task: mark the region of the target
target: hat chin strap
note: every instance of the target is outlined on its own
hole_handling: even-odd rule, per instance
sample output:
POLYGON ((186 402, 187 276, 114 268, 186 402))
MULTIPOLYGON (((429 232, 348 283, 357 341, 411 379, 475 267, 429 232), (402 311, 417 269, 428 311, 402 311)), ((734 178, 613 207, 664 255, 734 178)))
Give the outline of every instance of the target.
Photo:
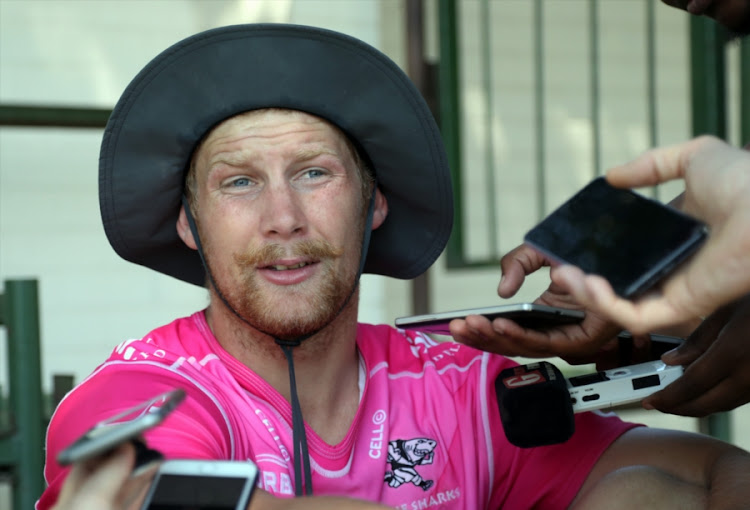
POLYGON ((293 339, 281 339, 264 331, 251 323, 231 306, 217 285, 205 257, 195 221, 185 195, 182 196, 182 203, 190 229, 196 243, 199 256, 205 271, 219 299, 236 317, 249 326, 273 338, 283 351, 288 363, 291 396, 294 454, 295 486, 295 496, 312 495, 312 480, 309 455, 304 421, 297 393, 296 380, 293 357, 293 348, 299 346, 302 342, 318 333, 334 321, 348 304, 356 291, 361 276, 363 272, 371 236, 377 183, 373 183, 373 190, 370 198, 363 236, 359 268, 350 292, 339 309, 329 322, 314 331, 293 339))

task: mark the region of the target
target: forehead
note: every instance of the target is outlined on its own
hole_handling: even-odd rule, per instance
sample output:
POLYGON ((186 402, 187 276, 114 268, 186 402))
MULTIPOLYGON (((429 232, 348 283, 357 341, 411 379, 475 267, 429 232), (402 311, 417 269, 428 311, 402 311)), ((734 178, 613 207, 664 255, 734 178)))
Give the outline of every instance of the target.
POLYGON ((206 135, 196 151, 197 155, 205 146, 220 145, 247 138, 262 140, 287 133, 300 133, 299 141, 330 142, 334 145, 340 144, 351 152, 354 147, 341 130, 326 120, 311 114, 295 110, 272 108, 245 112, 224 120, 216 126, 206 135))

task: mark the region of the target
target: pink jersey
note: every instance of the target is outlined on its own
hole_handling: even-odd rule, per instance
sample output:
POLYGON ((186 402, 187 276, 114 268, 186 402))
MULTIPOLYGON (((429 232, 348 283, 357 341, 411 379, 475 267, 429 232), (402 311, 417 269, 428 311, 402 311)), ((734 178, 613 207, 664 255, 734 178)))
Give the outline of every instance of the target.
MULTIPOLYGON (((575 436, 564 444, 522 450, 508 443, 503 432, 494 391, 494 379, 501 370, 516 364, 508 359, 453 343, 436 343, 419 334, 406 333, 388 326, 359 325, 357 341, 360 353, 361 402, 349 432, 338 445, 327 444, 308 426, 307 435, 315 494, 345 495, 386 504, 397 509, 566 509, 602 452, 622 433, 633 426, 612 415, 589 413, 577 415, 575 436)), ((253 460, 260 469, 259 487, 279 496, 294 495, 294 473, 291 406, 276 390, 226 352, 211 333, 202 311, 157 329, 140 340, 127 341, 116 347, 111 356, 61 402, 48 429, 45 475, 50 485, 36 505, 40 510, 49 508, 54 502, 67 472, 54 461, 56 454, 95 423, 169 389, 182 386, 188 394, 184 402, 160 426, 145 434, 149 445, 171 458, 253 460)))

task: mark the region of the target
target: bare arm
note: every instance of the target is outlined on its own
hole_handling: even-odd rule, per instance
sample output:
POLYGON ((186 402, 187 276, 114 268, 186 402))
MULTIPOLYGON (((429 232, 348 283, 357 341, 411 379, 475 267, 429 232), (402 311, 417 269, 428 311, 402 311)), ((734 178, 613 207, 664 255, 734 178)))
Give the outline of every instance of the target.
POLYGON ((681 432, 646 428, 637 428, 626 433, 608 448, 594 467, 574 502, 573 508, 577 510, 591 508, 679 508, 744 509, 750 499, 750 454, 743 450, 706 436, 681 432))

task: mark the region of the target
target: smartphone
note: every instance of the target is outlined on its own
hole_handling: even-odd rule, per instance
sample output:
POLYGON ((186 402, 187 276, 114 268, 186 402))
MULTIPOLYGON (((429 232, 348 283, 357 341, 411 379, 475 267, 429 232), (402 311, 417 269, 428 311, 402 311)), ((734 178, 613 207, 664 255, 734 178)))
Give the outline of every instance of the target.
POLYGON ((591 182, 529 231, 523 239, 526 243, 557 262, 576 265, 587 273, 600 275, 607 279, 617 294, 626 298, 636 297, 654 285, 700 247, 708 235, 708 229, 705 224, 668 206, 630 190, 616 188, 608 184, 603 176, 591 182))
POLYGON ((252 461, 186 460, 167 460, 160 465, 140 510, 246 510, 257 482, 259 470, 252 461))
POLYGON ((183 389, 175 389, 157 396, 114 416, 98 423, 58 454, 57 460, 60 465, 66 465, 92 458, 107 452, 128 441, 137 439, 143 432, 154 427, 163 421, 177 406, 186 397, 183 389))
MULTIPOLYGON (((679 337, 650 333, 650 347, 647 355, 649 361, 659 360, 663 354, 683 344, 685 340, 679 337)), ((618 334, 618 354, 620 358, 619 366, 633 364, 635 349, 632 334, 627 331, 623 331, 618 334)))
POLYGON ((561 308, 529 303, 512 304, 460 310, 413 316, 396 318, 395 324, 397 328, 435 334, 450 335, 449 324, 453 319, 463 319, 470 315, 481 315, 486 317, 491 321, 497 318, 504 318, 512 320, 524 328, 537 329, 545 329, 562 325, 580 323, 585 316, 584 311, 561 308))
POLYGON ((650 361, 644 363, 601 371, 595 373, 567 378, 567 384, 574 413, 585 411, 604 409, 632 404, 665 387, 680 377, 684 371, 683 366, 671 366, 659 361, 650 361))

